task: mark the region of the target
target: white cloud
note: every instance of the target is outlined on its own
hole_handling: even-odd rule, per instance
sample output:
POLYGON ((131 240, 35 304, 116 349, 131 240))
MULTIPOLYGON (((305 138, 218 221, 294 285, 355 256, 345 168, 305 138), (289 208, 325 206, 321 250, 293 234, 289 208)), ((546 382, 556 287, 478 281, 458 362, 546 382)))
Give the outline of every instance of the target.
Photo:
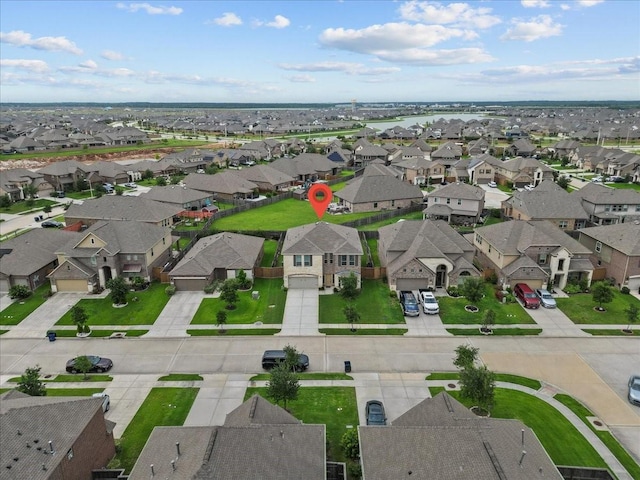
POLYGON ((287 28, 290 24, 290 20, 287 18, 281 15, 276 15, 273 21, 265 23, 266 26, 278 29, 287 28))
POLYGON ((301 64, 279 64, 278 67, 285 70, 308 72, 343 72, 352 75, 384 75, 398 72, 400 69, 396 67, 374 67, 376 68, 367 67, 360 63, 338 62, 315 62, 317 63, 301 64))
POLYGON ((288 80, 294 83, 315 83, 316 79, 313 77, 309 75, 296 75, 288 77, 288 80))
POLYGON ((31 34, 20 30, 7 33, 0 32, 0 42, 9 44, 20 47, 29 47, 37 50, 54 51, 62 51, 78 55, 82 54, 82 50, 80 49, 72 42, 65 37, 46 37, 32 38, 31 34))
POLYGON ((577 2, 579 6, 584 7, 591 7, 599 4, 604 2, 604 0, 578 0, 577 2))
POLYGON ((212 23, 217 25, 226 27, 242 25, 243 23, 240 17, 238 17, 235 13, 231 12, 226 12, 220 17, 218 17, 207 23, 212 23))
POLYGON ((544 38, 559 36, 562 32, 564 26, 554 22, 552 18, 547 15, 541 15, 528 21, 512 20, 514 26, 508 29, 500 38, 503 40, 520 40, 530 42, 544 38))
POLYGON ((399 8, 400 15, 403 20, 440 25, 445 24, 449 24, 471 28, 477 28, 484 29, 489 28, 501 22, 500 18, 491 14, 492 9, 486 7, 472 8, 468 3, 453 3, 446 5, 433 2, 419 1, 414 0, 405 3, 399 8))
POLYGON ((390 62, 409 65, 422 65, 426 66, 443 65, 452 65, 482 63, 490 62, 494 60, 491 55, 479 48, 470 48, 450 49, 432 50, 413 48, 415 49, 407 49, 399 52, 391 51, 381 51, 377 53, 377 57, 381 59, 390 62))
POLYGON ((98 66, 96 62, 92 60, 87 60, 87 61, 80 63, 79 66, 86 69, 94 70, 98 68, 98 66))
POLYGON ((105 59, 115 61, 124 59, 124 55, 121 54, 121 53, 109 50, 106 50, 101 53, 101 57, 105 59))
POLYGON ((550 3, 549 0, 521 0, 521 3, 523 7, 528 8, 546 8, 550 7, 550 3))
POLYGON ((183 12, 182 8, 171 6, 153 6, 148 3, 133 3, 127 4, 123 3, 119 3, 115 5, 117 8, 125 10, 132 13, 135 13, 139 11, 143 11, 150 15, 179 15, 183 12))
POLYGON ((5 67, 9 67, 21 70, 25 70, 30 72, 39 73, 44 73, 49 71, 49 67, 46 62, 40 60, 18 59, 0 59, 0 66, 5 67))

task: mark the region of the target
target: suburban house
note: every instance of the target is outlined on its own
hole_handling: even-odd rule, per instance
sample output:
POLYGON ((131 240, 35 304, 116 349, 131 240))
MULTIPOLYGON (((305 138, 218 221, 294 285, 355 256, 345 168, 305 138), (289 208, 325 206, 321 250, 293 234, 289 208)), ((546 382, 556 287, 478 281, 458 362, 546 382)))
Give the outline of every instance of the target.
POLYGON ((509 147, 506 147, 505 152, 512 156, 532 157, 536 151, 536 146, 531 143, 528 139, 524 138, 519 138, 512 143, 509 147))
POLYGON ((263 255, 264 238, 228 232, 223 232, 202 238, 194 245, 169 273, 170 282, 179 290, 197 291, 201 290, 215 280, 225 280, 231 278, 235 278, 240 270, 244 270, 248 279, 254 278, 254 269, 259 265, 263 255))
POLYGON ((250 167, 241 169, 236 172, 237 175, 257 185, 260 192, 278 192, 288 190, 295 182, 294 177, 284 173, 270 165, 255 165, 250 167))
POLYGON ((501 161, 487 153, 485 153, 471 158, 467 167, 469 182, 473 184, 484 185, 495 180, 495 166, 501 161))
POLYGON ((575 195, 570 194, 551 180, 545 180, 532 190, 515 191, 512 196, 501 202, 501 210, 504 218, 520 220, 548 220, 563 230, 570 231, 585 227, 589 218, 580 201, 575 195))
POLYGON ((592 252, 590 259, 596 265, 606 269, 606 276, 614 279, 618 287, 626 286, 636 293, 640 287, 640 224, 636 222, 626 222, 613 225, 601 226, 586 228, 580 230, 579 242, 592 252))
POLYGON ((493 480, 520 479, 548 479, 563 480, 562 476, 533 431, 519 420, 486 418, 477 416, 446 392, 441 392, 432 398, 427 398, 384 427, 362 425, 358 427, 363 478, 370 480, 409 479, 493 480))
POLYGON ((526 185, 537 185, 545 179, 553 179, 553 169, 533 158, 527 157, 518 157, 505 161, 499 161, 493 164, 496 176, 496 181, 502 183, 508 182, 512 183, 514 187, 523 187, 526 185))
POLYGON ((485 191, 479 187, 463 183, 450 183, 431 192, 425 196, 426 207, 423 211, 425 218, 446 220, 450 224, 478 223, 484 208, 485 191))
POLYGON ((53 187, 57 191, 65 191, 71 188, 79 182, 84 180, 88 172, 93 171, 88 165, 74 160, 64 160, 66 161, 55 162, 38 169, 38 173, 42 175, 45 181, 53 187))
POLYGON ((581 147, 581 143, 577 141, 569 139, 564 139, 555 143, 550 149, 553 153, 554 157, 561 159, 565 157, 569 159, 573 155, 577 149, 581 147))
POLYGON ((640 220, 640 193, 634 190, 628 189, 617 189, 594 183, 590 183, 571 193, 571 195, 577 197, 581 202, 584 209, 589 217, 589 221, 592 226, 599 225, 607 225, 632 221, 640 220))
POLYGON ((341 203, 355 213, 371 211, 403 208, 417 202, 422 204, 423 196, 421 189, 417 186, 409 184, 390 175, 364 175, 349 181, 345 187, 334 194, 336 198, 340 199, 341 203))
POLYGON ((490 149, 490 145, 488 140, 484 138, 480 138, 469 142, 467 148, 468 155, 473 156, 477 156, 488 153, 489 149, 490 149))
POLYGON ((358 289, 361 284, 361 257, 363 253, 363 249, 358 232, 355 228, 321 222, 316 222, 287 230, 282 249, 284 276, 284 287, 292 289, 298 288, 315 289, 326 287, 340 287, 340 277, 349 276, 352 272, 357 277, 358 289))
POLYGON ((97 198, 87 199, 81 204, 72 203, 65 213, 65 222, 67 226, 79 223, 88 226, 100 221, 120 221, 125 220, 141 222, 166 227, 173 225, 178 219, 177 215, 183 210, 182 206, 133 196, 118 196, 111 195, 97 198))
POLYGON ((386 162, 388 158, 388 151, 380 146, 375 145, 364 139, 359 139, 354 144, 354 149, 352 155, 352 163, 354 168, 362 168, 367 166, 374 160, 382 160, 386 162))
POLYGON ((171 259, 171 228, 135 221, 98 221, 55 251, 58 258, 58 266, 48 275, 53 292, 94 292, 106 287, 106 283, 112 278, 121 277, 130 280, 139 277, 147 281, 152 281, 154 267, 162 267, 171 259))
POLYGON ((23 168, 16 168, 2 171, 2 176, 0 179, 0 196, 8 195, 12 202, 23 200, 29 197, 24 191, 25 187, 34 187, 36 195, 46 195, 51 192, 52 186, 46 181, 41 173, 36 172, 23 168))
POLYGON ((435 161, 439 161, 443 164, 450 168, 456 161, 461 159, 463 153, 461 143, 460 145, 452 141, 448 141, 441 145, 435 150, 431 154, 431 160, 435 161))
POLYGON ((481 275, 473 265, 474 247, 443 220, 425 220, 423 221, 402 221, 379 228, 378 252, 381 264, 385 268, 390 289, 399 291, 432 288, 446 288, 451 285, 456 285, 468 277, 481 275))
POLYGON ((455 162, 451 167, 449 171, 449 175, 452 182, 460 182, 469 183, 470 178, 468 168, 472 160, 468 158, 464 158, 455 162))
POLYGON ((102 398, 88 397, 68 397, 30 396, 13 389, 0 395, 0 460, 3 472, 2 478, 8 479, 50 480, 67 479, 92 479, 92 471, 106 468, 109 462, 115 455, 115 444, 113 435, 114 423, 105 419, 102 407, 102 398))
POLYGON ((326 460, 326 425, 304 424, 282 408, 272 404, 258 395, 254 395, 226 416, 224 424, 220 426, 201 426, 155 427, 129 475, 129 480, 147 480, 152 477, 203 480, 249 479, 274 480, 326 480, 329 466, 326 460))
POLYGON ((562 290, 568 283, 586 280, 590 285, 594 267, 589 258, 592 252, 582 244, 565 233, 548 220, 534 221, 514 220, 475 229, 474 241, 479 261, 496 272, 499 284, 512 287, 517 283, 527 283, 532 289, 557 287, 562 290))
POLYGON ((210 206, 214 201, 213 195, 202 191, 189 188, 185 186, 173 185, 159 186, 152 187, 149 191, 141 193, 137 198, 142 198, 173 205, 180 207, 184 210, 199 210, 206 206, 210 206))
POLYGON ((47 275, 58 266, 58 258, 54 252, 60 247, 68 243, 71 238, 79 239, 79 234, 57 229, 48 229, 36 228, 2 242, 0 250, 0 292, 8 292, 13 285, 23 285, 33 291, 41 285, 48 282, 47 275))
POLYGON ((234 171, 224 171, 212 175, 192 173, 186 176, 183 180, 183 184, 190 188, 213 194, 216 199, 230 202, 240 199, 253 199, 258 197, 258 185, 240 176, 234 171))
POLYGON ((173 165, 181 172, 186 174, 195 172, 199 170, 203 170, 213 164, 219 167, 225 166, 224 161, 220 161, 216 151, 196 148, 191 148, 168 154, 162 157, 162 160, 173 165))
POLYGON ((414 158, 402 160, 391 164, 395 168, 401 170, 406 181, 414 185, 428 184, 432 163, 431 161, 423 157, 420 158, 414 158))

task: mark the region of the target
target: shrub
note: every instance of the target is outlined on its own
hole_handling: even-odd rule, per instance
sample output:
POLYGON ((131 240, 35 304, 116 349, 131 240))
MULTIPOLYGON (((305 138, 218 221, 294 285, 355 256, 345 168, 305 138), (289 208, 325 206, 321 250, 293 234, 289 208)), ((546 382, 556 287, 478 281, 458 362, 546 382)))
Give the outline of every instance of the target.
POLYGON ((578 284, 567 284, 564 289, 563 291, 568 294, 575 294, 580 293, 583 291, 582 290, 578 284))
POLYGON ((452 297, 459 297, 460 295, 459 290, 457 286, 449 286, 446 290, 448 294, 452 297))
POLYGON ((9 288, 9 295, 11 299, 24 299, 29 297, 32 293, 29 288, 23 285, 15 285, 9 288))
POLYGON ((393 298, 397 298, 397 295, 396 291, 392 290, 389 290, 389 296, 393 298))
POLYGON ((211 283, 207 285, 203 289, 205 293, 210 294, 214 293, 214 292, 216 289, 216 285, 215 283, 211 283))
POLYGON ((165 288, 165 293, 169 296, 173 296, 176 292, 176 288, 174 285, 170 285, 165 288))
POLYGON ((621 293, 626 295, 630 294, 630 289, 628 287, 624 286, 621 289, 621 293))
POLYGON ((354 460, 359 457, 359 439, 357 429, 353 428, 346 431, 343 435, 341 441, 341 445, 344 455, 348 458, 354 460))
POLYGON ((489 283, 495 285, 497 284, 498 280, 497 273, 496 275, 495 271, 492 271, 486 278, 485 280, 489 283))

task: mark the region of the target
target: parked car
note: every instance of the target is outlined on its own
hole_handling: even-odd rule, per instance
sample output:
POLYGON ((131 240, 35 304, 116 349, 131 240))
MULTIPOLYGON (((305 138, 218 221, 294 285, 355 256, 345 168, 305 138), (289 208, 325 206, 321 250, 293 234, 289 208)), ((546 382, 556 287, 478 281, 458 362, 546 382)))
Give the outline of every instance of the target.
POLYGON ((137 184, 132 182, 128 182, 130 183, 124 183, 123 186, 133 189, 135 189, 137 188, 137 184))
POLYGON ((628 399, 630 403, 635 405, 640 406, 640 375, 634 375, 629 378, 628 384, 628 399))
POLYGON ((540 300, 533 290, 525 283, 517 283, 514 287, 513 291, 515 296, 520 299, 523 304, 525 308, 530 308, 535 309, 539 308, 540 304, 540 300))
POLYGON ((526 185, 525 184, 524 189, 528 191, 532 191, 534 189, 534 185, 526 185))
POLYGON ((497 183, 493 181, 490 182, 486 185, 491 188, 497 188, 497 183))
POLYGON ((420 312, 418 302, 414 294, 410 291, 401 291, 399 295, 400 297, 400 302, 405 316, 419 316, 420 312))
POLYGON ((431 291, 424 290, 420 290, 419 293, 422 302, 423 312, 426 314, 439 314, 439 306, 437 301, 434 295, 431 291))
MULTIPOLYGON (((91 363, 91 367, 90 372, 95 372, 100 373, 105 372, 109 370, 113 367, 113 363, 111 359, 103 357, 91 355, 88 355, 87 357, 91 363)), ((78 373, 76 366, 76 362, 79 357, 75 357, 75 358, 68 360, 66 364, 66 371, 70 373, 78 373)))
POLYGON ((386 421, 385 410, 382 402, 378 400, 371 400, 366 403, 366 425, 386 425, 386 421))
POLYGON ((556 300, 552 297, 551 293, 544 289, 536 289, 535 292, 540 300, 542 306, 546 308, 556 308, 557 304, 556 305, 556 300))
POLYGON ((53 220, 46 220, 41 223, 42 228, 60 228, 64 227, 64 223, 53 220))
POLYGON ((601 183, 603 181, 603 177, 601 176, 596 176, 591 179, 591 182, 597 183, 601 183))
POLYGON ((99 392, 101 393, 94 393, 91 397, 102 398, 102 408, 103 412, 105 412, 109 411, 110 407, 110 399, 109 395, 103 392, 99 392))
MULTIPOLYGON (((285 362, 286 357, 286 353, 282 350, 268 350, 263 353, 262 362, 262 368, 268 370, 276 366, 281 364, 285 362)), ((309 365, 309 357, 305 354, 300 354, 297 366, 295 368, 296 371, 303 371, 308 369, 309 365)))
POLYGON ((618 183, 624 183, 624 178, 625 177, 613 175, 615 176, 610 176, 608 179, 608 181, 618 183))

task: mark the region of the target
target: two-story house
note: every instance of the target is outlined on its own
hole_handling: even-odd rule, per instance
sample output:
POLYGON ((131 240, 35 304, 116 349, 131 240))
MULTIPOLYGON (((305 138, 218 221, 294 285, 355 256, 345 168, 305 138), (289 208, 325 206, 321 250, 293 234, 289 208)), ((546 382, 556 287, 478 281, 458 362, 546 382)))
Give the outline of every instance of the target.
POLYGON ((589 217, 590 226, 601 225, 607 225, 632 221, 640 220, 640 193, 634 190, 628 189, 618 189, 595 183, 590 183, 586 185, 570 194, 578 198, 589 217))
POLYGON ((284 288, 298 289, 302 288, 313 289, 324 287, 340 287, 340 278, 354 273, 358 280, 358 289, 361 284, 361 258, 363 251, 358 232, 355 228, 331 224, 324 222, 319 222, 289 229, 286 233, 282 249, 284 284, 284 288))
POLYGON ((548 166, 533 158, 527 157, 517 157, 510 160, 494 163, 496 177, 496 181, 501 183, 508 182, 512 183, 516 187, 523 187, 526 185, 537 185, 545 179, 553 179, 553 170, 548 166))
POLYGON ((437 219, 443 219, 452 224, 477 223, 484 208, 485 191, 479 187, 463 183, 451 183, 437 189, 426 195, 425 199, 426 207, 423 211, 424 218, 437 219))
POLYGON ((496 170, 495 165, 499 163, 500 160, 485 152, 484 154, 478 155, 471 158, 467 166, 468 177, 471 184, 484 185, 495 180, 495 176, 496 170))
POLYGON ((512 287, 517 283, 525 283, 534 289, 553 286, 563 289, 567 283, 586 279, 590 285, 594 267, 589 258, 592 251, 568 235, 555 225, 548 221, 529 221, 515 220, 478 228, 475 231, 474 239, 478 260, 485 266, 493 269, 498 277, 499 284, 512 287))

